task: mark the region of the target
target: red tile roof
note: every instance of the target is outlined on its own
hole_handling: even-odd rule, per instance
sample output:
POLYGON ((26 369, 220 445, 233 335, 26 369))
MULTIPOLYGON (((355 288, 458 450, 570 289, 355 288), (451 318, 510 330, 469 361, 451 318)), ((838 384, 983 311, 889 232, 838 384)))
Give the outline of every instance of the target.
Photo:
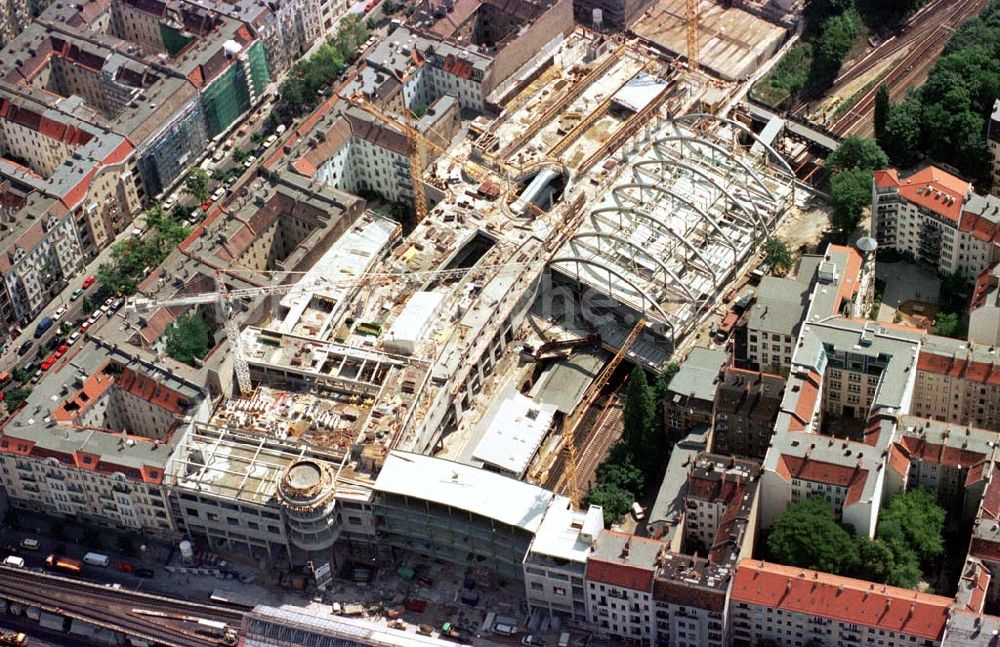
POLYGON ((750 560, 742 560, 736 569, 731 592, 731 601, 768 608, 776 608, 812 616, 818 616, 936 641, 941 637, 946 624, 952 599, 798 568, 750 560))
POLYGON ((894 443, 890 448, 889 452, 888 461, 889 467, 898 474, 905 477, 908 473, 910 465, 910 460, 906 452, 894 443))
POLYGON ((899 186, 899 181, 896 169, 888 169, 884 170, 879 170, 875 171, 873 177, 876 188, 890 188, 899 186))
POLYGON ((1000 263, 995 261, 986 268, 977 278, 970 304, 970 311, 982 306, 991 286, 991 279, 994 271, 1000 263))
POLYGON ((923 349, 919 352, 917 369, 921 371, 947 376, 953 378, 962 378, 983 384, 1000 385, 1000 368, 995 368, 995 363, 975 362, 963 358, 957 359, 953 356, 940 354, 923 349))
POLYGON ((969 183, 934 166, 929 166, 899 181, 899 194, 910 202, 928 209, 957 223, 959 219, 964 199, 970 188, 969 183))
POLYGON ((903 436, 899 442, 906 448, 910 455, 918 458, 923 462, 929 462, 943 465, 954 468, 968 468, 980 462, 986 458, 986 454, 947 445, 927 442, 924 438, 913 436, 903 436))
POLYGON ((784 462, 784 470, 790 478, 850 488, 855 487, 859 482, 863 485, 869 472, 861 468, 829 463, 809 458, 802 458, 783 454, 779 460, 779 466, 784 462))

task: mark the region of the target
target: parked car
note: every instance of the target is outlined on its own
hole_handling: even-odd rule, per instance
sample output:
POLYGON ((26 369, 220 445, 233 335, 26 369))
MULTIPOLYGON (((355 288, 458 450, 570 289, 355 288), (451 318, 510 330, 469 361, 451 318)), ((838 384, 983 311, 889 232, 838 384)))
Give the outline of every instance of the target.
POLYGON ((214 202, 220 200, 224 196, 226 191, 224 187, 219 187, 212 194, 210 199, 214 202))
POLYGON ((68 308, 69 307, 64 304, 58 307, 52 316, 54 321, 59 321, 68 308))
POLYGON ((96 278, 92 276, 87 276, 89 277, 85 278, 82 284, 82 288, 87 289, 96 282, 96 278))
POLYGON ((29 340, 22 343, 17 352, 19 356, 23 356, 31 349, 33 345, 32 341, 29 340))
POLYGON ((116 566, 117 570, 121 572, 131 574, 135 572, 135 567, 133 564, 126 562, 119 562, 116 566))
POLYGON ((39 540, 32 538, 26 538, 21 541, 19 545, 22 549, 32 551, 36 551, 40 548, 40 544, 39 540))
POLYGON ((84 290, 83 288, 77 288, 72 294, 70 298, 71 301, 76 301, 83 294, 84 290))
POLYGON ((67 341, 67 346, 71 346, 77 342, 82 335, 80 331, 74 331, 69 337, 67 341))
POLYGON ((255 163, 257 159, 256 155, 251 155, 244 161, 243 166, 244 168, 248 169, 255 163))
POLYGON ((544 647, 545 643, 544 639, 539 636, 537 637, 532 634, 530 634, 522 638, 521 644, 527 647, 544 647))
POLYGON ((141 568, 136 568, 134 573, 137 577, 149 579, 154 577, 154 573, 153 569, 144 567, 139 567, 141 568))

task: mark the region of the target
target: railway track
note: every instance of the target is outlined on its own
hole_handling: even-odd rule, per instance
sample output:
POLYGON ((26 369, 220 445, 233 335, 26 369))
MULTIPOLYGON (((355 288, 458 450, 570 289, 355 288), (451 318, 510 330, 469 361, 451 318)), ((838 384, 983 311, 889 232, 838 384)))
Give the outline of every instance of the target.
POLYGON ((923 40, 916 41, 916 46, 904 56, 881 82, 868 90, 849 111, 830 126, 831 131, 841 136, 852 134, 870 134, 872 130, 871 116, 874 111, 875 98, 880 85, 884 84, 889 87, 891 99, 897 100, 926 73, 943 50, 956 26, 969 15, 980 11, 987 0, 959 0, 947 6, 947 18, 942 22, 930 24, 919 32, 924 36, 923 40))
POLYGON ((0 597, 25 606, 36 607, 42 610, 172 647, 207 647, 225 644, 222 630, 211 629, 209 623, 224 624, 236 631, 240 628, 243 612, 215 605, 123 590, 49 574, 41 574, 18 569, 0 568, 0 597))

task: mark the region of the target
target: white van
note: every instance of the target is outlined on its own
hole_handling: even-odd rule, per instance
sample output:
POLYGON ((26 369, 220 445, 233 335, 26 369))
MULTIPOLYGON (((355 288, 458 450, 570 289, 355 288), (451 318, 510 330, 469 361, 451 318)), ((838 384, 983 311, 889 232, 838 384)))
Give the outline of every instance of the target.
POLYGON ((636 521, 641 521, 645 516, 644 511, 641 505, 637 502, 633 502, 631 508, 631 512, 636 521))
POLYGON ((570 640, 570 632, 561 632, 558 643, 558 647, 568 647, 570 640))
POLYGON ((494 625, 492 630, 494 634, 506 636, 511 636, 516 634, 518 630, 517 626, 500 622, 499 622, 494 625))
POLYGON ((103 567, 107 567, 111 559, 106 555, 93 552, 88 552, 83 558, 83 563, 90 565, 103 567))
POLYGON ((25 560, 21 557, 12 555, 6 557, 3 562, 4 566, 19 568, 25 568, 25 560))

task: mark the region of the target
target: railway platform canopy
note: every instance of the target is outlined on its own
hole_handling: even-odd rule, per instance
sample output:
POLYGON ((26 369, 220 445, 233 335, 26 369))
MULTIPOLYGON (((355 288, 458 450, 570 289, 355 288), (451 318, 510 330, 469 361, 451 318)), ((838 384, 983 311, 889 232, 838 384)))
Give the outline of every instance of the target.
POLYGON ((598 197, 582 225, 557 252, 551 264, 554 270, 612 299, 620 307, 645 317, 653 330, 675 346, 690 331, 755 257, 794 199, 794 175, 785 160, 741 124, 709 115, 693 114, 666 120, 658 127, 641 132, 621 149, 618 175, 598 197))

